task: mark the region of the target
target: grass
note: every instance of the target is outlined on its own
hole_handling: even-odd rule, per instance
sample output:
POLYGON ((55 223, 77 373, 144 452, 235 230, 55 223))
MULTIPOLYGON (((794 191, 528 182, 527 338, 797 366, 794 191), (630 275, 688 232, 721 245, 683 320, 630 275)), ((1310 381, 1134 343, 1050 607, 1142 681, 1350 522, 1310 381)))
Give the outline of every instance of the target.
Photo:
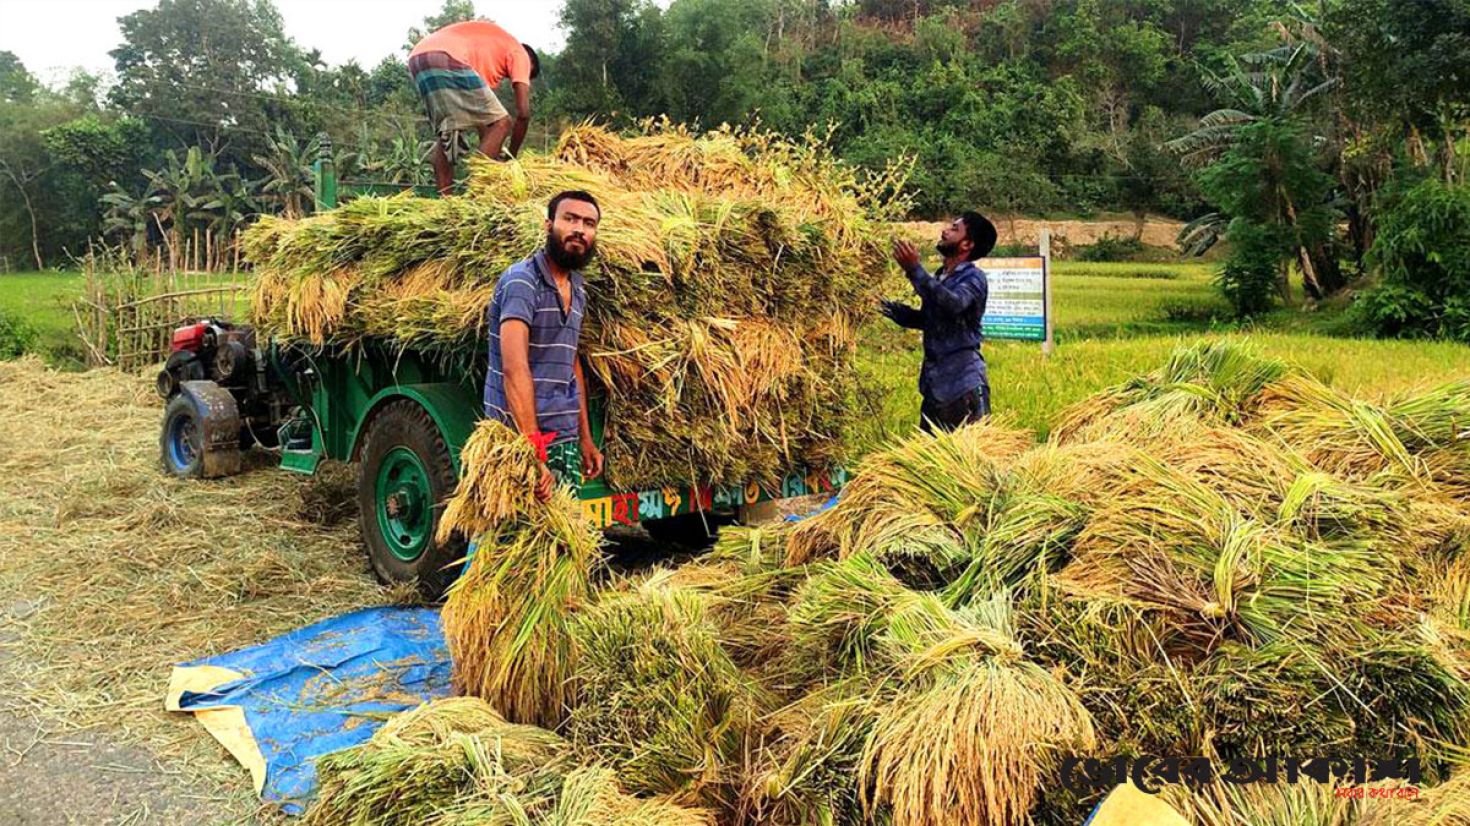
MULTIPOLYGON (((1181 341, 1196 336, 1152 335, 1128 338, 1084 340, 1061 344, 1049 358, 1041 354, 1039 345, 1015 342, 987 343, 984 349, 989 369, 993 411, 1005 422, 1046 434, 1058 411, 1138 372, 1141 367, 1160 364, 1181 341)), ((1249 336, 1263 354, 1302 366, 1334 387, 1353 396, 1374 399, 1396 391, 1442 383, 1470 375, 1470 346, 1446 342, 1394 341, 1335 338, 1307 334, 1266 332, 1249 336)), ((888 331, 870 330, 858 364, 865 388, 863 402, 870 410, 852 443, 863 451, 890 437, 910 433, 917 427, 919 400, 916 385, 921 358, 917 337, 889 336, 890 341, 880 346, 871 342, 888 331)), ((1202 337, 1214 340, 1228 335, 1206 333, 1202 337)))
POLYGON ((38 352, 52 364, 80 364, 82 352, 74 331, 75 320, 69 305, 81 296, 84 280, 79 272, 20 272, 0 274, 0 314, 20 319, 36 332, 38 352))

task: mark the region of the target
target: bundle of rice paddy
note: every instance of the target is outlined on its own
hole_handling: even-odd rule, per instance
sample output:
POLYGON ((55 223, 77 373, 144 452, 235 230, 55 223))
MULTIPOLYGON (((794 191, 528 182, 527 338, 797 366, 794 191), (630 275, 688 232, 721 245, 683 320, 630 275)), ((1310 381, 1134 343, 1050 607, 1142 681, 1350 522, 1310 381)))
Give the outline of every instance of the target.
POLYGON ((1125 441, 1165 433, 1179 422, 1205 422, 1234 426, 1253 414, 1263 389, 1292 372, 1283 362, 1258 356, 1249 346, 1227 340, 1184 345, 1176 349, 1162 367, 1096 394, 1064 411, 1051 434, 1063 442, 1117 438, 1125 441))
POLYGON ((596 260, 586 273, 590 307, 583 335, 587 365, 607 398, 606 454, 611 481, 628 488, 657 484, 771 482, 791 467, 825 465, 837 459, 842 432, 849 422, 856 329, 875 307, 885 262, 878 221, 903 208, 902 169, 869 178, 836 161, 820 140, 796 142, 759 132, 726 130, 700 135, 666 124, 649 124, 643 134, 625 138, 591 125, 568 130, 554 153, 501 164, 475 164, 466 196, 440 199, 361 198, 330 212, 295 221, 265 219, 249 231, 245 249, 258 274, 252 310, 256 324, 280 338, 347 346, 384 338, 397 346, 478 353, 492 287, 502 270, 542 245, 545 204, 565 188, 591 191, 603 205, 596 260))
POLYGON ((555 734, 539 728, 508 723, 490 706, 475 698, 455 698, 433 702, 394 717, 364 745, 322 756, 317 763, 320 785, 318 796, 303 821, 310 826, 367 826, 480 823, 485 824, 524 822, 527 815, 550 810, 556 799, 562 773, 569 769, 566 743, 555 734))
POLYGON ((569 773, 562 785, 556 808, 540 826, 714 826, 716 820, 708 811, 680 806, 667 800, 640 798, 624 793, 619 787, 615 773, 608 769, 584 768, 569 773))
MULTIPOLYGON (((817 763, 804 769, 813 772, 823 763, 846 762, 857 765, 858 787, 869 813, 879 809, 898 826, 1025 823, 1043 777, 1059 750, 1087 750, 1095 744, 1091 719, 1075 696, 1042 667, 1025 659, 1015 635, 1010 598, 1004 591, 959 611, 948 609, 936 595, 907 589, 870 556, 859 554, 824 567, 798 593, 792 605, 793 647, 801 665, 821 664, 814 678, 833 673, 850 675, 837 691, 818 692, 826 700, 817 717, 862 731, 860 755, 815 750, 811 734, 789 738, 783 745, 800 753, 771 754, 778 768, 764 777, 767 794, 793 773, 792 763, 817 763)), ((850 736, 839 740, 856 748, 859 738, 850 736)), ((794 809, 821 808, 810 800, 794 809)), ((801 786, 787 782, 785 787, 800 792, 801 786)))
POLYGON ((530 826, 714 826, 709 812, 683 807, 665 799, 637 797, 624 792, 612 770, 578 766, 571 745, 547 729, 508 723, 487 704, 475 698, 454 698, 430 703, 394 717, 364 745, 326 755, 318 761, 321 789, 304 822, 312 826, 530 826))
POLYGON ((707 614, 707 596, 694 589, 672 585, 667 574, 659 574, 627 591, 605 593, 598 604, 581 614, 571 627, 578 654, 575 676, 580 698, 566 724, 567 736, 607 765, 617 766, 622 786, 636 793, 664 794, 732 806, 730 768, 737 765, 761 706, 755 682, 742 673, 720 641, 716 625, 707 614))
POLYGON ((531 496, 538 460, 529 444, 511 429, 491 420, 480 424, 465 448, 465 457, 487 457, 486 472, 463 478, 439 525, 442 532, 459 531, 476 539, 479 547, 447 594, 442 621, 453 662, 453 680, 457 690, 483 698, 517 722, 554 726, 562 720, 570 705, 575 654, 569 627, 574 610, 588 599, 601 542, 601 532, 582 518, 568 488, 559 488, 549 503, 537 503, 531 496))
POLYGON ((1273 784, 1242 786, 1216 784, 1196 791, 1175 787, 1164 791, 1164 798, 1196 826, 1372 826, 1470 826, 1470 772, 1462 771, 1443 783, 1418 789, 1409 794, 1393 794, 1393 790, 1405 790, 1405 784, 1391 781, 1374 782, 1363 787, 1363 797, 1342 795, 1331 785, 1305 784, 1273 784))
MULTIPOLYGON (((444 520, 483 543, 445 613, 463 689, 491 699, 512 721, 540 721, 557 732, 588 770, 566 774, 554 795, 532 794, 533 822, 629 822, 963 826, 1079 821, 1083 800, 1044 792, 1063 754, 1087 754, 1103 741, 1111 754, 1413 754, 1438 781, 1470 746, 1470 522, 1450 475, 1428 471, 1431 455, 1453 470, 1462 450, 1454 429, 1466 395, 1454 386, 1381 404, 1363 405, 1278 364, 1253 362, 1246 347, 1181 350, 1165 368, 1083 406, 1071 433, 1038 446, 1030 434, 987 424, 902 440, 868 456, 836 505, 798 524, 729 530, 703 561, 622 580, 593 579, 596 539, 572 521, 565 500, 542 506, 528 496, 534 469, 528 446, 498 424, 479 429, 465 455, 498 472, 465 479, 444 520), (1414 464, 1412 471, 1364 434, 1388 432, 1414 464)), ((1200 822, 1381 824, 1366 807, 1330 804, 1313 791, 1263 792, 1191 803, 1200 822)), ((1404 817, 1456 817, 1459 810, 1429 791, 1404 817)), ((497 801, 474 798, 487 823, 495 823, 497 801)))
POLYGON ((845 558, 856 553, 929 558, 940 567, 950 567, 964 559, 965 527, 978 517, 999 486, 1005 464, 1034 444, 1034 434, 990 424, 974 424, 946 434, 917 436, 869 455, 860 464, 836 506, 804 521, 793 530, 788 544, 790 565, 822 558, 845 558))
POLYGON ((1378 474, 1397 473, 1418 481, 1431 481, 1462 501, 1470 497, 1470 382, 1457 382, 1379 404, 1354 399, 1308 376, 1295 376, 1272 385, 1262 396, 1259 428, 1285 442, 1315 466, 1349 478, 1369 479, 1378 474))

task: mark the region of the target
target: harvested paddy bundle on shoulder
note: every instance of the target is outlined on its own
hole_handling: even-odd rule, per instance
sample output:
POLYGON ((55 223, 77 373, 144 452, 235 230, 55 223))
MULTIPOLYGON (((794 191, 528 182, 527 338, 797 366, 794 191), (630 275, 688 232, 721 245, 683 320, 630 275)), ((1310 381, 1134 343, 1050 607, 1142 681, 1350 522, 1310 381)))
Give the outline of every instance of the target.
POLYGON ((566 732, 572 742, 617 771, 623 788, 638 793, 662 794, 734 808, 733 787, 749 734, 764 705, 758 685, 741 672, 721 643, 718 627, 708 614, 709 595, 694 588, 673 586, 666 571, 624 590, 604 590, 595 605, 578 614, 570 629, 578 653, 574 675, 579 697, 567 721, 566 732))
POLYGON ((465 461, 481 461, 484 472, 463 477, 440 522, 441 536, 457 531, 476 540, 479 547, 449 591, 443 611, 445 635, 452 659, 454 684, 458 691, 486 699, 515 721, 554 726, 562 722, 574 695, 575 652, 569 626, 574 611, 591 597, 593 568, 599 563, 600 532, 580 514, 568 488, 558 488, 549 503, 536 503, 533 494, 538 459, 530 443, 502 423, 486 420, 477 427, 464 449, 465 461))
POLYGON ((773 482, 792 467, 828 465, 840 459, 841 436, 856 414, 850 403, 857 328, 875 309, 885 262, 880 221, 903 209, 902 169, 872 179, 838 162, 819 140, 808 145, 756 132, 728 130, 698 135, 676 126, 650 124, 644 134, 625 138, 591 125, 569 129, 552 155, 473 165, 467 196, 438 199, 364 198, 302 221, 265 220, 250 230, 246 245, 257 274, 251 315, 265 331, 282 338, 349 348, 384 339, 394 346, 477 355, 483 340, 484 312, 501 271, 541 246, 546 200, 563 189, 590 190, 602 205, 597 258, 587 271, 588 311, 583 340, 587 366, 607 397, 606 452, 610 481, 626 489, 655 484, 773 482))
POLYGON ((552 810, 565 772, 572 768, 566 742, 545 729, 509 723, 487 704, 475 698, 453 698, 436 701, 394 716, 366 744, 322 756, 317 763, 321 789, 303 821, 310 826, 416 826, 420 824, 509 823, 552 810))

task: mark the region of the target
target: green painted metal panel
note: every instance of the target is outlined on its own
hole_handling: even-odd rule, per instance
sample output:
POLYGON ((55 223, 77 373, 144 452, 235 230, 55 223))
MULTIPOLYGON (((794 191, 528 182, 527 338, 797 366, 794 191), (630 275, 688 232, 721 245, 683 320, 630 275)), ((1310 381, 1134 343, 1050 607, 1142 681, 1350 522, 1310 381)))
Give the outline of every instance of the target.
POLYGON ((360 438, 362 429, 366 422, 379 407, 397 399, 411 399, 424 408, 438 428, 450 450, 456 474, 460 471, 460 453, 480 416, 480 398, 461 383, 440 382, 408 385, 397 385, 384 388, 367 404, 362 417, 356 422, 349 438, 354 452, 360 438))

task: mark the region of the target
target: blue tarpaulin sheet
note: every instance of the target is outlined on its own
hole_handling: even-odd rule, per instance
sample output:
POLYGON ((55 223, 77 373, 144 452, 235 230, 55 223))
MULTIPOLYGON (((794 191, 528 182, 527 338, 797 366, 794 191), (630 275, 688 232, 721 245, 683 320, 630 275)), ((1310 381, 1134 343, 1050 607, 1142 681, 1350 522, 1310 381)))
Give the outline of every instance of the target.
POLYGON ((389 715, 449 694, 451 668, 437 609, 389 607, 362 610, 313 624, 254 647, 175 666, 166 705, 170 710, 191 712, 252 774, 257 794, 292 814, 300 813, 316 789, 315 757, 367 741, 389 715))
POLYGON ((814 510, 805 514, 794 514, 788 515, 785 519, 786 522, 798 522, 816 515, 825 511, 831 508, 837 504, 840 496, 840 491, 814 510))
MULTIPOLYGON (((171 711, 189 712, 251 772, 257 794, 293 815, 302 812, 317 788, 314 758, 367 741, 390 715, 450 693, 451 665, 436 607, 388 607, 361 610, 304 627, 256 646, 175 666, 165 706, 171 711)), ((788 516, 788 521, 799 521, 834 506, 838 499, 834 496, 810 514, 788 516)))

